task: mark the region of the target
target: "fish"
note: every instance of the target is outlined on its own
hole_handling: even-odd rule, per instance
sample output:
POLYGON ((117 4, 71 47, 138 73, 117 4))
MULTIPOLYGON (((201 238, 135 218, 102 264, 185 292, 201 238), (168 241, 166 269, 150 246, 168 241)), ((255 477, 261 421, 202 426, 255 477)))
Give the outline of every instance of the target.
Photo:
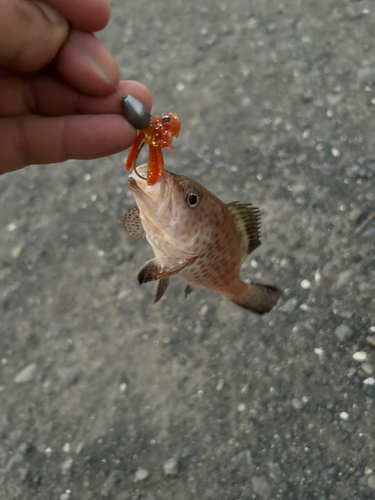
POLYGON ((265 314, 274 307, 282 293, 276 286, 257 283, 245 283, 240 277, 241 266, 248 256, 261 245, 260 234, 260 210, 249 203, 232 202, 228 204, 224 203, 196 180, 165 170, 159 182, 150 186, 147 182, 147 165, 141 165, 132 171, 128 179, 128 184, 135 198, 136 206, 127 211, 123 218, 125 229, 130 236, 147 239, 153 250, 155 257, 141 267, 138 274, 138 281, 141 285, 148 282, 157 281, 155 302, 159 301, 166 291, 172 276, 178 275, 186 282, 185 297, 195 289, 205 289, 221 294, 237 305, 259 314, 265 314))

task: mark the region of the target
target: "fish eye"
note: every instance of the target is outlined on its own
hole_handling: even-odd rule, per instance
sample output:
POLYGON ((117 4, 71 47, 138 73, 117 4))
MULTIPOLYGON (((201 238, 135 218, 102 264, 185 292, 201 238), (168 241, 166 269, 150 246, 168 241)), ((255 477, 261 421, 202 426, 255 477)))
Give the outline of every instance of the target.
POLYGON ((190 193, 186 196, 186 200, 189 206, 193 208, 197 207, 200 201, 199 196, 194 193, 190 193))
POLYGON ((163 115, 162 118, 162 122, 164 125, 168 123, 169 123, 170 119, 171 118, 167 115, 163 115))

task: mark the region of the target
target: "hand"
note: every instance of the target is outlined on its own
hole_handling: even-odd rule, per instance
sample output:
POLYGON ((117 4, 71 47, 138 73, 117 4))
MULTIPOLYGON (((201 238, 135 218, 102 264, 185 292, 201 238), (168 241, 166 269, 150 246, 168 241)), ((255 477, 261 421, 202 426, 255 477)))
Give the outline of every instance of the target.
POLYGON ((128 148, 134 141, 137 132, 121 115, 121 97, 115 89, 117 84, 121 93, 133 95, 151 109, 152 100, 148 89, 140 83, 129 81, 119 82, 119 72, 116 62, 92 32, 100 30, 107 24, 110 12, 107 0, 47 0, 43 2, 27 0, 0 0, 0 174, 21 168, 30 164, 61 162, 70 159, 90 159, 110 155, 128 148))

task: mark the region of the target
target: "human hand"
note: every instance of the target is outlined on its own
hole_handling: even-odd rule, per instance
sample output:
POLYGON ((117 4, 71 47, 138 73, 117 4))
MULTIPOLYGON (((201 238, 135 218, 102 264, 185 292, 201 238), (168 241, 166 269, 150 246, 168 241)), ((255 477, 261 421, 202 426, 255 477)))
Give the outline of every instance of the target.
POLYGON ((91 159, 109 155, 127 149, 134 141, 137 132, 121 115, 121 97, 115 89, 117 84, 121 93, 131 95, 142 101, 150 110, 152 102, 148 89, 138 82, 126 81, 119 82, 119 72, 116 62, 92 32, 100 30, 107 24, 110 12, 108 0, 47 0, 43 2, 27 0, 0 0, 0 174, 21 168, 30 164, 63 162, 68 159, 91 159))

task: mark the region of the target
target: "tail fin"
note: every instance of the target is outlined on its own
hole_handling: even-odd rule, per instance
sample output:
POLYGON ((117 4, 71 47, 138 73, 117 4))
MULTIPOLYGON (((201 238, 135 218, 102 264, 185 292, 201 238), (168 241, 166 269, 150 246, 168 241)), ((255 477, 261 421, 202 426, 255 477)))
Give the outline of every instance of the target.
POLYGON ((281 290, 273 286, 261 284, 246 284, 241 282, 241 286, 233 293, 227 294, 227 298, 236 304, 259 314, 263 314, 269 312, 276 304, 282 293, 281 290))

